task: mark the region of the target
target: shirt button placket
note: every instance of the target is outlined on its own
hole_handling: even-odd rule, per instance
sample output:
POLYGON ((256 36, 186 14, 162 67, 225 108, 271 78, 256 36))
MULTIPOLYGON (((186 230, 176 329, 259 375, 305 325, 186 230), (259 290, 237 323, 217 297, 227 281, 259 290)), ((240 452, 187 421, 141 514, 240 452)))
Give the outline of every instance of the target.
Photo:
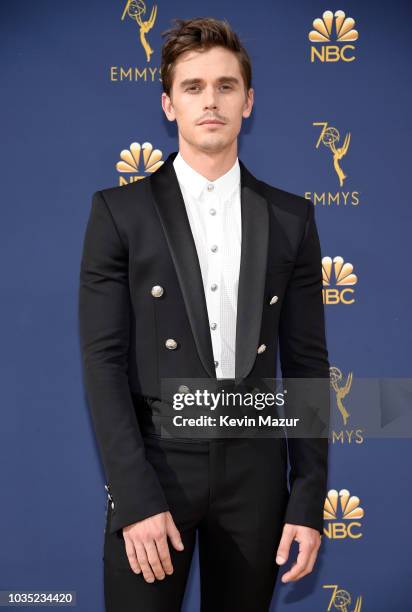
POLYGON ((212 331, 217 330, 217 332, 211 334, 212 344, 215 360, 216 376, 221 377, 221 370, 220 359, 221 355, 220 320, 221 280, 221 266, 219 245, 221 238, 221 218, 219 214, 219 203, 215 189, 212 183, 207 184, 206 197, 208 203, 207 242, 208 247, 207 252, 209 277, 209 298, 210 308, 208 313, 212 331))

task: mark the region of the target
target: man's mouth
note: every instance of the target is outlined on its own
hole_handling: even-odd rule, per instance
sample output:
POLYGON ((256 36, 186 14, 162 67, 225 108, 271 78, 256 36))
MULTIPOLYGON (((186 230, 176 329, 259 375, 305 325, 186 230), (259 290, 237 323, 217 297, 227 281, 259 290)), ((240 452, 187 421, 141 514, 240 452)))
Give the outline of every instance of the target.
POLYGON ((209 124, 224 125, 223 121, 215 120, 209 119, 211 120, 206 120, 201 122, 199 125, 209 124))

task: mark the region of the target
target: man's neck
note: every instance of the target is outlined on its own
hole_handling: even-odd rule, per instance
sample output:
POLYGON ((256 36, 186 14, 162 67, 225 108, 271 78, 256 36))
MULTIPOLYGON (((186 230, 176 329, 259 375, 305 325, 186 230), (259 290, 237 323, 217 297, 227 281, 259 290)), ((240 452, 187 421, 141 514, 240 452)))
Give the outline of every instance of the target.
POLYGON ((181 145, 179 148, 179 153, 187 164, 193 169, 210 181, 214 181, 227 172, 232 168, 237 158, 237 148, 235 140, 234 146, 219 152, 215 152, 209 153, 181 145))

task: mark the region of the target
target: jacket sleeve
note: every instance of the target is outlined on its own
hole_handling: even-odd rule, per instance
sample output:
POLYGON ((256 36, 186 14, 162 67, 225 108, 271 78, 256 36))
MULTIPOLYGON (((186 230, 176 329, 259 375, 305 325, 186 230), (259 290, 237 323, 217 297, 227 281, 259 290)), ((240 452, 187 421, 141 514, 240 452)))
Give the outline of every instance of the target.
POLYGON ((292 437, 288 435, 288 448, 290 468, 289 479, 290 493, 285 516, 285 522, 312 527, 323 534, 323 511, 327 490, 328 439, 330 412, 329 368, 328 353, 326 345, 324 312, 322 289, 321 249, 314 214, 314 205, 308 200, 308 211, 305 227, 291 279, 287 287, 280 317, 279 342, 282 375, 286 381, 285 386, 288 390, 289 416, 299 416, 301 424, 292 437), (311 428, 316 419, 319 426, 311 428), (312 435, 304 437, 310 429, 312 435), (321 415, 320 419, 314 414, 321 415), (301 379, 313 379, 305 381, 301 379))
POLYGON ((80 272, 79 303, 79 326, 85 388, 109 492, 111 519, 109 532, 113 533, 123 527, 168 509, 168 505, 154 469, 146 459, 144 443, 140 431, 128 382, 128 360, 131 305, 128 280, 128 251, 122 242, 113 218, 102 193, 98 191, 93 194, 91 209, 85 233, 80 272))

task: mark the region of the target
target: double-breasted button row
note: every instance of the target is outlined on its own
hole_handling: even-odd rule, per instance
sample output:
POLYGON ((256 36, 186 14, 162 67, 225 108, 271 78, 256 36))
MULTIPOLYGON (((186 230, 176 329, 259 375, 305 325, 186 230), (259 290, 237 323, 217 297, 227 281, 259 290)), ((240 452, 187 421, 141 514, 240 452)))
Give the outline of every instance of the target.
MULTIPOLYGON (((160 297, 164 294, 164 289, 159 285, 154 285, 151 290, 151 294, 155 297, 160 297)), ((178 344, 176 340, 172 338, 168 338, 165 342, 165 346, 170 350, 174 350, 177 348, 178 344)), ((261 344, 257 349, 257 353, 259 354, 263 353, 266 349, 266 344, 261 344)), ((270 306, 278 301, 278 296, 274 295, 270 301, 270 306)), ((211 329, 216 329, 216 323, 211 323, 210 325, 211 329)), ((213 284, 211 288, 213 290, 217 288, 217 285, 213 284)), ((215 367, 218 367, 218 361, 215 361, 215 367)), ((185 392, 184 390, 180 392, 185 392)))
MULTIPOLYGON (((152 296, 158 298, 162 296, 164 292, 164 288, 160 285, 156 285, 152 287, 151 292, 152 296)), ((275 304, 278 300, 278 296, 274 295, 270 300, 270 305, 271 305, 275 304)), ((218 285, 214 282, 211 286, 212 291, 216 290, 218 285)), ((212 245, 211 249, 212 251, 216 251, 218 249, 217 245, 212 245)))

